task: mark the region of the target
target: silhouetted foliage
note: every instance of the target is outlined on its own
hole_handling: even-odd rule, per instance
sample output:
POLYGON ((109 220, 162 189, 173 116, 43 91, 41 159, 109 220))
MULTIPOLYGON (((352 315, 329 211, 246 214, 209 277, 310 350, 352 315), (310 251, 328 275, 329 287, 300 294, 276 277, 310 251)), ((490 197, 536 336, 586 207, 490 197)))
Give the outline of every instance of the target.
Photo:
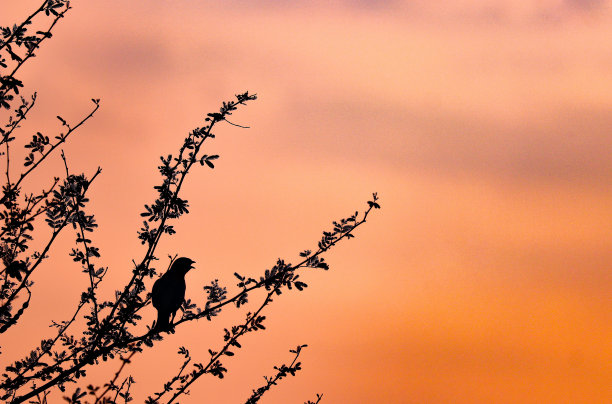
MULTIPOLYGON (((214 280, 204 288, 203 303, 184 301, 184 272, 179 284, 166 281, 173 270, 158 279, 150 294, 152 279, 157 276, 157 249, 161 238, 176 234, 172 223, 189 212, 189 202, 180 194, 186 178, 193 169, 204 166, 212 169, 219 156, 204 154, 204 142, 214 138, 213 127, 226 121, 238 108, 257 98, 248 92, 236 95, 234 100, 223 102, 218 112, 207 114, 203 125, 189 132, 175 153, 162 156, 158 168, 161 178, 155 187, 157 197, 145 206, 141 215, 144 219, 138 237, 145 249, 141 257, 133 263, 130 280, 109 299, 100 294, 100 288, 109 269, 100 263, 101 255, 91 236, 97 226, 94 216, 87 213, 87 192, 101 171, 100 167, 91 175, 72 173, 63 151, 59 152, 65 167, 63 176, 50 178, 48 188, 29 194, 24 189, 28 175, 41 166, 77 130, 94 115, 100 106, 100 100, 92 99, 93 109, 78 122, 72 123, 57 115, 61 128, 58 134, 50 136, 40 132, 19 138, 27 153, 22 167, 15 168, 9 153, 17 143, 16 133, 36 102, 36 95, 15 99, 23 85, 16 75, 23 64, 31 58, 44 40, 50 38, 53 27, 71 8, 68 0, 45 0, 20 26, 1 27, 0 54, 0 108, 13 112, 0 129, 2 153, 6 168, 0 203, 0 255, 3 265, 0 275, 0 334, 16 326, 30 305, 35 271, 46 261, 51 247, 65 228, 70 227, 76 232, 75 244, 69 254, 88 279, 88 284, 69 319, 51 322, 53 332, 21 359, 6 366, 0 380, 0 399, 10 403, 45 403, 52 388, 58 388, 69 403, 111 403, 132 401, 130 389, 135 380, 130 376, 120 376, 134 355, 162 340, 165 332, 177 332, 183 323, 200 319, 212 320, 225 306, 240 308, 252 299, 256 301, 256 310, 246 313, 243 321, 223 331, 223 342, 216 349, 209 349, 209 357, 197 363, 184 346, 177 351, 184 359, 175 376, 165 383, 160 391, 149 396, 146 403, 174 402, 205 373, 222 379, 228 371, 222 360, 235 355, 242 346, 240 340, 247 333, 265 330, 265 308, 285 291, 301 291, 309 285, 300 279, 300 271, 310 268, 329 270, 323 254, 342 240, 352 238, 355 229, 364 223, 372 210, 380 207, 375 192, 366 210, 334 222, 331 230, 325 231, 316 248, 299 253, 299 263, 293 264, 280 259, 256 278, 235 272, 236 286, 229 288, 214 280), (88 368, 109 360, 117 360, 122 364, 109 381, 100 387, 91 383, 67 392, 67 384, 84 385, 88 368), (160 314, 155 327, 147 326, 146 333, 136 334, 136 324, 142 324, 141 310, 152 302, 160 314), (38 251, 28 251, 34 238, 41 247, 38 251), (86 320, 84 328, 79 329, 74 325, 79 317, 86 320), (33 25, 46 25, 46 29, 30 32, 33 25), (264 292, 262 300, 252 293, 257 290, 264 292), (181 317, 174 319, 180 305, 181 317)), ((301 362, 296 362, 304 345, 292 350, 296 357, 289 366, 275 367, 277 374, 266 379, 266 385, 255 390, 246 403, 254 403, 277 382, 301 369, 301 362)), ((191 261, 180 257, 175 263, 191 261)), ((317 404, 323 395, 317 395, 317 404)))
POLYGON ((321 400, 323 396, 323 394, 317 394, 317 400, 315 401, 308 400, 308 401, 303 404, 318 404, 321 400))
POLYGON ((301 370, 301 362, 297 362, 302 349, 308 346, 306 345, 300 345, 294 350, 289 351, 295 355, 293 360, 289 366, 284 364, 279 367, 275 366, 274 369, 278 372, 273 376, 269 377, 263 376, 267 384, 253 391, 253 393, 246 402, 245 404, 253 404, 258 403, 263 394, 279 381, 288 375, 295 376, 297 371, 301 370))

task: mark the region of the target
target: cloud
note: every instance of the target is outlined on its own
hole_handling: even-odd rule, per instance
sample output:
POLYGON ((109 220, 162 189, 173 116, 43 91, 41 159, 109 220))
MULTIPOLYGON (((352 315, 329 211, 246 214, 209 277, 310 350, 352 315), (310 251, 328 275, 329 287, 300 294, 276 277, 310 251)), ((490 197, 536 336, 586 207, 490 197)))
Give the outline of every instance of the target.
POLYGON ((607 2, 606 0, 565 0, 565 3, 570 7, 574 8, 590 10, 599 9, 605 6, 607 2))

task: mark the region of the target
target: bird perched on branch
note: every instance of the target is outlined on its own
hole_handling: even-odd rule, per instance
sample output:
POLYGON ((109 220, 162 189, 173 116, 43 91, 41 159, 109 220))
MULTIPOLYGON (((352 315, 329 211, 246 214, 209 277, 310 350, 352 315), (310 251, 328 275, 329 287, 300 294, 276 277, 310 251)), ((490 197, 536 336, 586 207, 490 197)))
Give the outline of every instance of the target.
POLYGON ((186 288, 185 277, 186 273, 192 268, 195 261, 185 257, 180 257, 173 262, 169 270, 154 283, 151 296, 153 305, 158 311, 157 321, 153 330, 157 332, 169 330, 176 314, 184 301, 186 288), (172 317, 172 322, 169 318, 172 317))

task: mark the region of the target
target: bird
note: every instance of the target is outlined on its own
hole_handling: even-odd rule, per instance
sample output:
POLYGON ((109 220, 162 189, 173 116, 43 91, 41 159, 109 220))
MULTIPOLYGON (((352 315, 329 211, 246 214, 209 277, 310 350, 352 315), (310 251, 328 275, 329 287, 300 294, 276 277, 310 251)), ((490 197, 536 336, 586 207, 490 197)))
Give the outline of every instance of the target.
POLYGON ((174 320, 176 313, 184 301, 186 288, 185 276, 188 271, 193 268, 194 261, 190 258, 180 257, 173 262, 169 270, 156 281, 153 286, 151 296, 153 305, 157 310, 157 320, 152 331, 154 332, 167 331, 171 328, 171 324, 174 320))

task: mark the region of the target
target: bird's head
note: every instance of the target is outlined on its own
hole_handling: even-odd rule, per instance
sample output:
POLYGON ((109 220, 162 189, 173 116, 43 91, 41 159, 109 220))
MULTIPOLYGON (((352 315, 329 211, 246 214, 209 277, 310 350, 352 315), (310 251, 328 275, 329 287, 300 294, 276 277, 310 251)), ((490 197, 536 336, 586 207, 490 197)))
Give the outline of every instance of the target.
POLYGON ((184 257, 180 257, 175 260, 172 265, 171 270, 172 271, 176 271, 184 275, 185 274, 191 269, 193 268, 193 264, 196 262, 192 260, 192 259, 184 257))

